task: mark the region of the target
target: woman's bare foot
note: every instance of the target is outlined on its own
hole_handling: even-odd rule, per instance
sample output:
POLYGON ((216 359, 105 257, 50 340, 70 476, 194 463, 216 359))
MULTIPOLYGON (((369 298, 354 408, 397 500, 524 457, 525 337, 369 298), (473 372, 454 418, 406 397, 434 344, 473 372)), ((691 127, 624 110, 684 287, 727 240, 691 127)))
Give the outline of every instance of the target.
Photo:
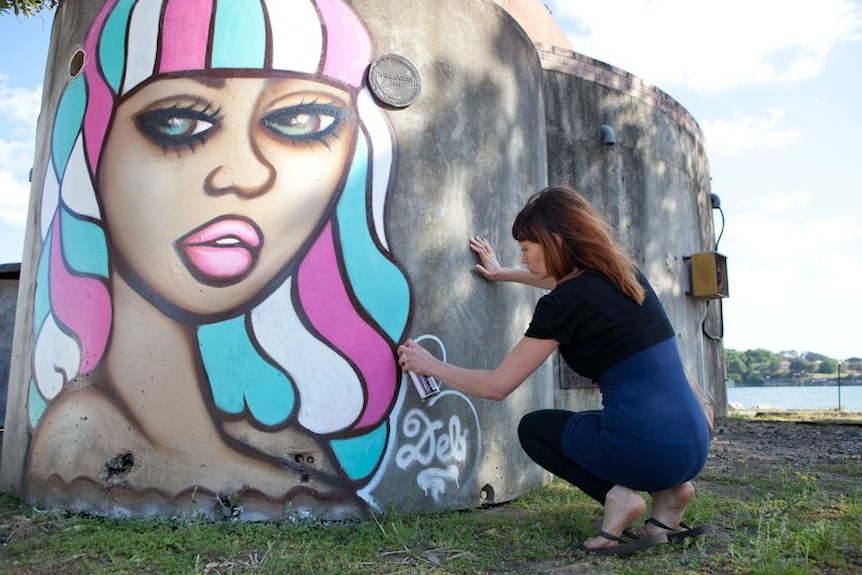
MULTIPOLYGON (((636 492, 624 486, 615 485, 606 495, 602 525, 600 530, 618 537, 626 527, 642 515, 646 508, 646 504, 641 496, 636 492)), ((602 549, 616 546, 618 542, 599 535, 585 541, 584 546, 590 550, 602 549)))
MULTIPOLYGON (((662 524, 673 529, 678 529, 688 505, 693 499, 695 495, 695 488, 691 482, 686 482, 667 490, 651 493, 653 502, 651 516, 662 524)), ((648 522, 644 528, 648 536, 667 532, 669 531, 655 524, 648 522)))

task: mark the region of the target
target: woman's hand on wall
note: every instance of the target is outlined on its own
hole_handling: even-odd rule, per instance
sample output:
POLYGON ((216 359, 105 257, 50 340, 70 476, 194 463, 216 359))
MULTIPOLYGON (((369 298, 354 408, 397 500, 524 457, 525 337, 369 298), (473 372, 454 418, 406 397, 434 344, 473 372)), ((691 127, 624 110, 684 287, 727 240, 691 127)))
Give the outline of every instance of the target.
POLYGON ((475 265, 475 270, 488 281, 496 281, 501 280, 504 269, 501 265, 491 244, 486 239, 479 236, 475 236, 470 239, 470 248, 478 255, 480 262, 475 265))
POLYGON ((475 236, 470 239, 470 248, 479 256, 480 262, 475 265, 475 270, 486 280, 490 282, 505 281, 519 283, 550 290, 556 286, 556 281, 552 278, 542 278, 533 274, 527 268, 515 268, 505 267, 501 265, 491 244, 486 239, 479 236, 475 236))

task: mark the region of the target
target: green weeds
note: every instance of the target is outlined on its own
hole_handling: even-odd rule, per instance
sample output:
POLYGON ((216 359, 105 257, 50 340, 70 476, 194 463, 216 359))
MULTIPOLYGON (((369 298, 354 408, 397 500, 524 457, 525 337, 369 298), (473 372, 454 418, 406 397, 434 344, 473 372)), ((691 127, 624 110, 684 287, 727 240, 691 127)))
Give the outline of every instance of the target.
POLYGON ((309 521, 286 524, 251 524, 227 520, 218 524, 198 519, 152 520, 111 520, 70 515, 58 510, 38 510, 9 495, 0 495, 0 572, 8 575, 62 573, 70 574, 159 573, 199 575, 236 574, 332 574, 337 575, 546 573, 569 566, 571 572, 627 574, 820 574, 842 575, 862 572, 862 476, 856 464, 833 464, 802 470, 788 465, 766 470, 741 460, 725 465, 725 471, 707 468, 696 482, 698 493, 685 518, 691 524, 713 523, 722 532, 647 550, 631 557, 598 557, 579 549, 580 542, 596 533, 602 511, 597 504, 564 482, 554 481, 507 504, 467 511, 430 514, 403 514, 393 510, 361 522, 320 525, 309 521))

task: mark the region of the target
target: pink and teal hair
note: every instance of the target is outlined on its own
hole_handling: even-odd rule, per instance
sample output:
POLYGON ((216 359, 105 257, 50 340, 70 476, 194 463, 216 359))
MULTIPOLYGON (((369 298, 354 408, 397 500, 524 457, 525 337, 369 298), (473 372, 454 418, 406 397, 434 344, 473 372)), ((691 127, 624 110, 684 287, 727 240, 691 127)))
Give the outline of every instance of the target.
MULTIPOLYGON (((365 71, 373 52, 367 30, 349 5, 339 0, 108 0, 96 17, 82 47, 85 62, 82 72, 70 80, 61 97, 54 120, 50 156, 43 183, 41 211, 42 251, 39 262, 34 320, 34 379, 30 394, 30 421, 35 427, 45 407, 71 378, 95 370, 107 350, 111 322, 108 242, 102 222, 96 174, 115 109, 134 90, 153 79, 204 74, 245 75, 299 75, 338 86, 353 93, 360 126, 352 162, 336 207, 292 275, 254 310, 222 322, 198 326, 199 343, 215 407, 229 417, 250 416, 264 429, 277 429, 296 422, 312 432, 333 439, 333 444, 380 429, 394 402, 399 375, 393 348, 404 332, 411 300, 406 278, 390 255, 384 222, 394 146, 389 125, 365 86, 365 71), (352 398, 353 407, 336 415, 325 412, 333 393, 352 398), (314 357, 335 368, 329 376, 325 365, 305 365, 314 357), (296 341, 306 345, 306 356, 295 353, 296 341)), ((370 470, 357 470, 357 478, 370 470)))

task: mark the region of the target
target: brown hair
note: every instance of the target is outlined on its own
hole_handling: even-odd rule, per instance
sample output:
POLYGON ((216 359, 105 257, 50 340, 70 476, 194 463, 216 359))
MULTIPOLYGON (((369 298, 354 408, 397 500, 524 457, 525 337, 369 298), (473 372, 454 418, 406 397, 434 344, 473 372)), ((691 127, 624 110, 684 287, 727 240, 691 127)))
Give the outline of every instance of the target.
POLYGON ((513 223, 512 234, 516 241, 528 241, 540 244, 544 251, 546 269, 551 276, 558 280, 578 269, 591 269, 605 276, 623 293, 639 304, 645 300, 645 290, 638 280, 635 263, 612 237, 609 226, 582 195, 574 190, 563 187, 548 187, 530 198, 513 223))

